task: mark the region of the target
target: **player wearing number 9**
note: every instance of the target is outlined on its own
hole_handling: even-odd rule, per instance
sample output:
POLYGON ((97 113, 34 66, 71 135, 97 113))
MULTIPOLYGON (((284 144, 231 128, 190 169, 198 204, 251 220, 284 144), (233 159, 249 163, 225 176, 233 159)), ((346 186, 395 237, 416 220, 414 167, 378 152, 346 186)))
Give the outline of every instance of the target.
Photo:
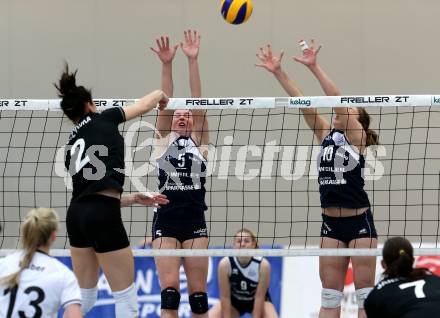
MULTIPOLYGON (((218 269, 218 278, 220 290, 220 301, 209 311, 209 318, 237 318, 247 313, 251 313, 252 317, 271 318, 277 318, 278 316, 269 294, 268 289, 270 281, 270 264, 265 258, 259 257, 226 257, 221 260, 218 269)), ((235 235, 233 245, 234 249, 253 249, 258 248, 257 238, 250 230, 243 228, 238 231, 235 235)))
POLYGON ((61 107, 64 113, 75 125, 69 137, 67 146, 65 165, 72 176, 73 188, 72 199, 66 215, 66 226, 69 238, 73 269, 78 279, 81 290, 82 300, 81 309, 84 314, 92 308, 97 298, 97 284, 99 276, 99 267, 103 270, 115 298, 116 318, 130 318, 138 316, 137 292, 134 283, 134 261, 128 238, 121 219, 121 206, 127 206, 136 203, 144 205, 167 204, 166 196, 159 194, 146 195, 139 193, 122 196, 124 177, 124 141, 118 130, 118 125, 124 121, 132 119, 150 111, 158 104, 161 109, 166 106, 168 98, 162 91, 157 90, 145 96, 132 105, 107 109, 101 113, 98 113, 89 90, 76 85, 76 72, 70 73, 67 65, 57 86, 61 99, 61 107))
POLYGON ((427 268, 413 268, 414 261, 413 250, 410 242, 406 239, 402 237, 395 237, 387 240, 384 245, 382 253, 383 255, 382 266, 384 269, 384 279, 377 284, 365 301, 365 309, 368 318, 415 318, 438 317, 440 310, 440 278, 431 273, 427 268))
POLYGON ((55 317, 59 308, 64 308, 64 318, 82 318, 80 307, 81 295, 77 280, 72 272, 63 264, 48 255, 51 246, 55 240, 58 227, 58 216, 52 209, 38 208, 30 211, 25 218, 21 228, 21 243, 23 249, 0 260, 0 317, 10 318, 15 317, 50 318, 55 317))

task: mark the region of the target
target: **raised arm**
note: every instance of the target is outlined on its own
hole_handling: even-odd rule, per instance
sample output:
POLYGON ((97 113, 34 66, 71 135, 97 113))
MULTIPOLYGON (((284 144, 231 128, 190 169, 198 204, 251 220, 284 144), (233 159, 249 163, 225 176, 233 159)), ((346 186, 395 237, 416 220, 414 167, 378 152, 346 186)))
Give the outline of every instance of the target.
MULTIPOLYGON (((295 82, 289 78, 286 72, 282 69, 281 64, 283 56, 283 52, 274 56, 270 45, 268 45, 266 53, 262 47, 257 55, 261 62, 255 66, 261 67, 272 73, 289 96, 295 97, 304 96, 302 92, 295 82)), ((307 124, 314 132, 314 133, 320 142, 328 132, 330 128, 330 125, 324 117, 320 115, 315 108, 300 108, 301 111, 307 124)))
MULTIPOLYGON (((161 84, 162 89, 168 97, 173 97, 173 90, 172 67, 172 62, 175 56, 179 44, 170 47, 169 40, 169 36, 161 36, 161 38, 156 39, 157 48, 151 47, 150 48, 158 57, 162 63, 161 84)), ((172 110, 165 110, 160 110, 157 121, 156 127, 159 132, 163 137, 169 134, 171 127, 173 112, 172 110)))
POLYGON ((293 57, 294 60, 306 66, 313 74, 319 82, 323 90, 327 96, 338 96, 342 94, 339 89, 335 84, 328 76, 320 66, 317 61, 317 57, 322 46, 320 44, 317 48, 315 41, 312 39, 310 42, 310 47, 303 50, 303 56, 293 57))
POLYGON ((220 261, 218 268, 218 279, 220 291, 221 315, 222 318, 231 318, 231 303, 230 284, 229 280, 230 264, 227 256, 220 261))
MULTIPOLYGON (((189 71, 189 80, 191 95, 194 98, 198 98, 202 96, 201 83, 198 61, 198 56, 200 45, 200 36, 196 30, 188 30, 184 32, 184 42, 180 43, 182 50, 188 59, 189 71)), ((206 115, 206 110, 199 110, 193 109, 192 113, 194 124, 192 136, 198 145, 205 145, 209 143, 209 138, 208 123, 206 115)))
POLYGON ((264 257, 260 265, 259 280, 255 296, 254 302, 254 306, 252 314, 252 318, 264 318, 264 304, 267 292, 269 287, 270 281, 270 275, 271 269, 269 263, 264 257))
POLYGON ((164 110, 168 102, 168 96, 164 92, 160 90, 156 90, 140 99, 136 103, 123 107, 123 109, 125 114, 125 118, 127 121, 147 113, 157 106, 159 106, 159 110, 164 110))
MULTIPOLYGON (((319 82, 323 90, 327 96, 341 96, 341 91, 321 67, 317 61, 317 57, 322 46, 320 45, 317 47, 315 42, 312 38, 310 47, 303 50, 302 56, 294 57, 294 60, 306 66, 312 73, 319 82)), ((338 120, 341 121, 341 125, 346 132, 347 136, 351 142, 358 146, 362 146, 365 142, 366 138, 362 126, 357 119, 358 117, 357 109, 342 107, 335 107, 333 109, 338 116, 338 120)))

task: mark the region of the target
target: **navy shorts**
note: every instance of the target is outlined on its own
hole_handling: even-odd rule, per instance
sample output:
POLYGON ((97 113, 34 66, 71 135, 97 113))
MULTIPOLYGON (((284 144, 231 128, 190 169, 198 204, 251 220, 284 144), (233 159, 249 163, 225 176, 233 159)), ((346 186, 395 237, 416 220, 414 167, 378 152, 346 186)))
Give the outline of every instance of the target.
POLYGON ((329 237, 343 242, 348 245, 353 240, 361 238, 378 238, 374 224, 372 212, 369 208, 368 210, 361 214, 355 216, 345 217, 333 217, 323 214, 322 216, 323 220, 321 230, 321 237, 329 237))
POLYGON ((206 224, 204 210, 195 210, 188 208, 178 208, 174 210, 168 210, 164 212, 160 212, 160 209, 154 213, 152 229, 152 236, 153 240, 162 237, 171 237, 176 239, 181 243, 188 240, 204 237, 208 237, 207 227, 206 224))
POLYGON ((67 211, 66 224, 70 245, 73 247, 81 248, 92 247, 96 252, 101 253, 113 251, 125 248, 129 246, 129 241, 122 220, 121 215, 120 200, 118 199, 102 195, 88 195, 72 201, 67 211))
MULTIPOLYGON (((247 301, 241 300, 238 299, 232 296, 231 297, 231 305, 238 311, 240 316, 242 316, 247 313, 252 313, 254 305, 254 300, 247 301)), ((265 301, 272 302, 269 292, 266 293, 265 301)))

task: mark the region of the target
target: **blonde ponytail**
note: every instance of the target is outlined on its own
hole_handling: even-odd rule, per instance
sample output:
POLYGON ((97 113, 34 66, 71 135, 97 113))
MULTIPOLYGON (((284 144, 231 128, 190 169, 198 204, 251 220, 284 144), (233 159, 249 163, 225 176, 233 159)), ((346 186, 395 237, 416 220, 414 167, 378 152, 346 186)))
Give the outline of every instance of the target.
POLYGON ((47 246, 50 242, 50 238, 53 232, 58 229, 58 216, 54 210, 47 208, 35 208, 28 212, 21 227, 21 245, 25 255, 19 264, 20 268, 19 271, 10 275, 0 279, 0 285, 5 285, 8 287, 12 287, 18 285, 20 276, 23 270, 29 267, 37 249, 43 246, 47 246))

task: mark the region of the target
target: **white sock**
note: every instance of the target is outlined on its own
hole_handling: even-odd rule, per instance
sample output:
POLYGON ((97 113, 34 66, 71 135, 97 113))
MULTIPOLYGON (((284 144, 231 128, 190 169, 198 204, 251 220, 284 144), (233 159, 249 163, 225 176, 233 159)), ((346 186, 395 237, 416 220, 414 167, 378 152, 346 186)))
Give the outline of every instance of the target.
POLYGON ((97 300, 97 296, 98 292, 97 286, 93 288, 89 289, 80 288, 82 300, 81 303, 81 311, 83 315, 84 315, 93 308, 94 305, 97 300))
POLYGON ((137 292, 134 282, 126 289, 121 291, 113 292, 113 296, 115 300, 115 306, 116 318, 138 318, 138 311, 137 292))

